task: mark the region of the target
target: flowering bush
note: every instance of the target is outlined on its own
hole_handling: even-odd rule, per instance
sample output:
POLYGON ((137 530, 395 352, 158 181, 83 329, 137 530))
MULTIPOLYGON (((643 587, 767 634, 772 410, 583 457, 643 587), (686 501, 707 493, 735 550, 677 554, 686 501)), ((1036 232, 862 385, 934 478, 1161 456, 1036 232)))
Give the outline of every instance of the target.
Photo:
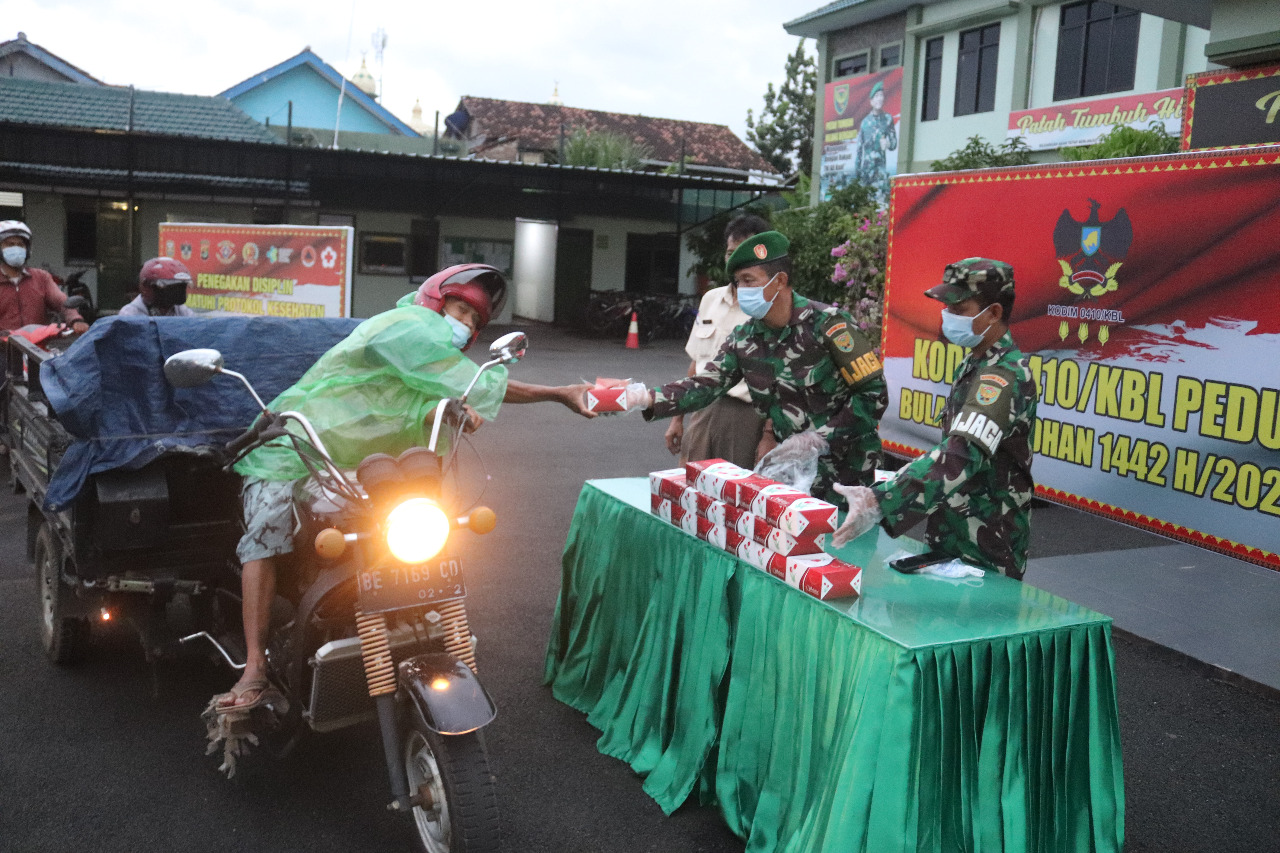
POLYGON ((879 346, 883 316, 884 271, 887 257, 888 219, 886 211, 863 209, 842 218, 839 230, 848 235, 846 239, 831 249, 829 254, 836 260, 829 280, 843 290, 835 301, 849 312, 874 345, 879 346))

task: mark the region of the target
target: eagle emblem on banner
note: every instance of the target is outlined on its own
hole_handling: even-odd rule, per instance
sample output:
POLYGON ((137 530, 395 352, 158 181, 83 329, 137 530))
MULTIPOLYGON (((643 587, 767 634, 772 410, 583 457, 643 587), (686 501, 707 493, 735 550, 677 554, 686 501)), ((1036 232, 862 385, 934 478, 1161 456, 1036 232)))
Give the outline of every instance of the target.
POLYGON ((1090 198, 1090 213, 1085 221, 1076 220, 1067 208, 1062 211, 1053 232, 1054 247, 1062 272, 1059 285, 1074 295, 1086 299, 1094 299, 1118 289, 1119 284, 1116 276, 1127 255, 1133 240, 1132 224, 1125 209, 1121 208, 1110 220, 1102 221, 1098 215, 1102 204, 1090 198))
POLYGON ((848 107, 849 101, 849 84, 842 84, 835 87, 833 91, 833 103, 838 115, 843 115, 848 107))

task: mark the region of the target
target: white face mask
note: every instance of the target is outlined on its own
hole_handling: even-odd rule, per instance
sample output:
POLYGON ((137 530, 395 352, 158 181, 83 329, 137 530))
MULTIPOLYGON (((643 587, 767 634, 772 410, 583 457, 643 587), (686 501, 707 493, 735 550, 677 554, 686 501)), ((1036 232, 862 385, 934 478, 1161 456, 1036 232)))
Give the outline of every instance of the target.
POLYGON ((9 246, 2 250, 4 261, 7 265, 13 268, 22 268, 27 258, 27 249, 23 246, 9 246))
POLYGON ((468 326, 446 312, 442 315, 449 324, 452 331, 452 341, 454 345, 460 349, 463 349, 471 339, 473 332, 468 326))
POLYGON ((985 333, 976 332, 973 328, 973 321, 992 306, 988 306, 972 317, 953 314, 944 308, 942 312, 942 330, 945 337, 951 342, 963 347, 974 347, 983 340, 985 333))

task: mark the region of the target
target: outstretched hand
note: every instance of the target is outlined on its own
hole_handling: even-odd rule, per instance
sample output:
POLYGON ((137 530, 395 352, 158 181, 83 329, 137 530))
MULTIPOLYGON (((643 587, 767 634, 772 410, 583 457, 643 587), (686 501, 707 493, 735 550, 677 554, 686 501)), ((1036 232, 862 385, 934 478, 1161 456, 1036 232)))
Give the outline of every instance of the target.
POLYGON ((864 534, 883 518, 873 490, 864 486, 845 486, 837 483, 833 485, 834 490, 845 497, 849 506, 849 511, 843 523, 833 534, 832 543, 835 547, 840 547, 864 534))
POLYGON ((561 386, 557 389, 559 401, 571 410, 580 415, 587 418, 595 418, 599 414, 587 409, 585 399, 586 392, 594 386, 588 383, 561 386))

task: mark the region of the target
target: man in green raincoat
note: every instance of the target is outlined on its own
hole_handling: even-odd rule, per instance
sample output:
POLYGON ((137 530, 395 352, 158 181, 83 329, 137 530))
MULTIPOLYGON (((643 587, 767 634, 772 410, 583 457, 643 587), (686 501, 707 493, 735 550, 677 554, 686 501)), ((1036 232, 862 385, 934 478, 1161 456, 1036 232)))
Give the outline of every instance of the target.
MULTIPOLYGON (((339 468, 352 469, 375 451, 393 455, 428 443, 436 405, 443 399, 460 397, 479 368, 463 354, 503 303, 507 283, 496 269, 482 264, 464 264, 439 272, 392 309, 361 323, 347 338, 327 352, 293 385, 271 402, 271 411, 298 411, 308 418, 339 468)), ((275 558, 293 551, 293 485, 308 472, 290 445, 276 442, 254 450, 234 467, 244 477, 243 502, 246 531, 236 551, 242 565, 242 605, 247 657, 245 670, 232 690, 215 698, 218 711, 246 711, 267 701, 273 692, 266 677, 265 647, 276 580, 275 558)), ((509 380, 505 367, 497 366, 480 376, 466 406, 468 432, 496 415, 501 403, 558 402, 590 418, 582 400, 588 385, 540 386, 509 380)))

